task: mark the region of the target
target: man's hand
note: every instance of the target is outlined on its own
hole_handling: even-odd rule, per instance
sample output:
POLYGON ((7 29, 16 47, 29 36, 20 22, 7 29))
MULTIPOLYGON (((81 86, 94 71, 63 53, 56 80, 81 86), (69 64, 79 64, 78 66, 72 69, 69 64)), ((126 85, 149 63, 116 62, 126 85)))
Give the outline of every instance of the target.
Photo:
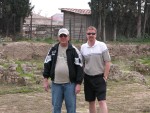
POLYGON ((107 81, 107 77, 103 77, 103 78, 105 81, 106 82, 107 81))
POLYGON ((80 84, 76 84, 75 93, 78 94, 79 93, 81 89, 81 85, 80 84))
POLYGON ((43 84, 45 91, 47 91, 48 93, 49 87, 49 83, 47 78, 44 78, 43 83, 43 84))

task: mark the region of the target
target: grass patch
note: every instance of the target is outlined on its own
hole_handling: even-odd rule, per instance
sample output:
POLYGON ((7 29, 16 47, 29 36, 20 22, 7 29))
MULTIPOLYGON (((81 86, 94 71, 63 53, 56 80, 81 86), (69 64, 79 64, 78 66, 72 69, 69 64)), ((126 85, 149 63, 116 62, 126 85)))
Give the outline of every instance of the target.
POLYGON ((16 64, 18 64, 18 66, 16 70, 16 71, 20 73, 19 75, 23 77, 28 76, 26 77, 31 77, 32 78, 33 77, 33 73, 29 72, 31 73, 24 73, 23 68, 22 70, 21 64, 25 63, 27 62, 21 61, 16 61, 16 64))
POLYGON ((150 36, 147 34, 144 35, 144 36, 136 38, 135 37, 131 38, 128 38, 124 36, 119 36, 117 37, 117 41, 115 42, 129 43, 134 43, 145 44, 150 43, 150 36))
POLYGON ((31 60, 30 63, 35 64, 36 64, 37 68, 37 70, 42 70, 44 66, 44 61, 39 59, 37 60, 31 60))
MULTIPOLYGON (((16 41, 21 41, 34 42, 41 42, 50 44, 54 44, 58 42, 57 37, 56 38, 44 37, 39 37, 30 39, 25 39, 23 38, 22 40, 18 40, 16 41)), ((85 39, 81 40, 82 39, 78 40, 80 39, 72 39, 69 41, 73 44, 81 44, 85 43, 85 39)))
POLYGON ((29 61, 15 61, 16 64, 18 64, 18 66, 16 70, 18 70, 16 71, 20 73, 20 75, 25 76, 31 77, 33 73, 31 72, 26 74, 26 72, 25 74, 21 66, 22 64, 26 64, 30 63, 32 65, 36 65, 38 71, 39 70, 43 69, 43 61, 41 60, 31 60, 29 61))
POLYGON ((146 75, 148 76, 145 76, 146 80, 146 83, 149 87, 150 89, 150 76, 146 75))
POLYGON ((19 75, 22 77, 28 77, 33 78, 33 73, 23 73, 19 75))
POLYGON ((15 63, 19 65, 18 66, 16 70, 17 72, 22 73, 23 73, 23 71, 21 67, 21 64, 24 62, 20 61, 16 61, 15 63))
POLYGON ((114 64, 117 64, 121 70, 126 71, 132 71, 133 69, 132 65, 128 63, 130 62, 122 59, 120 60, 112 60, 113 65, 114 64))
POLYGON ((49 37, 45 37, 45 38, 38 37, 38 38, 31 39, 31 41, 36 42, 41 42, 45 43, 52 44, 57 42, 58 41, 49 37))
POLYGON ((52 44, 57 42, 57 40, 51 39, 53 38, 46 36, 48 37, 37 37, 31 38, 27 37, 17 38, 16 42, 17 41, 21 41, 34 42, 42 42, 52 44))
POLYGON ((0 64, 1 65, 5 68, 8 68, 9 66, 9 64, 7 63, 2 63, 4 64, 0 64))
POLYGON ((0 95, 10 94, 23 93, 27 93, 36 92, 40 92, 44 90, 40 87, 32 87, 26 86, 18 87, 14 85, 11 85, 11 88, 9 85, 6 89, 0 90, 0 95))
POLYGON ((149 65, 150 67, 150 58, 146 57, 144 58, 138 59, 139 62, 145 65, 149 65))

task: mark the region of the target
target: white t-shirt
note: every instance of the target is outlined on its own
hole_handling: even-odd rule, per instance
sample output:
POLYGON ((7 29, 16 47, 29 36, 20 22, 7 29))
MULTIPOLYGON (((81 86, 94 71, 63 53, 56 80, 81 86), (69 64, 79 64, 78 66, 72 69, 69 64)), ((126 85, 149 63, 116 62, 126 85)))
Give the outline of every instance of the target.
POLYGON ((67 47, 61 47, 59 44, 58 53, 56 64, 55 71, 55 76, 54 83, 61 83, 59 84, 63 83, 67 83, 70 82, 69 76, 69 72, 67 62, 66 51, 67 47))

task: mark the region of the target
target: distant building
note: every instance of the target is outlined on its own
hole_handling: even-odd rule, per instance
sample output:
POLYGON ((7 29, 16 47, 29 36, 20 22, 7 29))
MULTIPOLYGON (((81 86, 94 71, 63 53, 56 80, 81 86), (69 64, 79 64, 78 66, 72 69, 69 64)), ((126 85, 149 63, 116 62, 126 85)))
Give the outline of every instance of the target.
POLYGON ((58 31, 62 26, 63 28, 63 18, 63 14, 55 13, 57 14, 52 15, 51 18, 53 20, 53 24, 56 25, 62 25, 61 27, 55 27, 54 32, 53 30, 54 36, 57 36, 58 32, 58 31))
POLYGON ((55 20, 56 17, 54 17, 58 15, 57 14, 53 16, 50 18, 44 17, 40 15, 36 14, 33 13, 32 16, 30 16, 26 18, 25 17, 25 22, 23 26, 24 36, 35 37, 52 37, 56 34, 54 33, 56 28, 57 29, 58 29, 62 27, 63 25, 63 20, 55 20))
POLYGON ((92 24, 91 15, 91 10, 89 9, 82 9, 66 8, 62 8, 60 9, 62 13, 63 14, 56 14, 52 16, 51 17, 51 18, 44 17, 37 14, 33 14, 32 17, 32 22, 31 20, 31 16, 30 16, 25 19, 27 21, 24 24, 24 34, 30 36, 31 34, 31 22, 32 24, 32 36, 35 37, 45 37, 49 36, 52 37, 56 37, 59 29, 63 27, 65 27, 69 30, 70 34, 70 38, 73 39, 77 39, 82 40, 86 39, 86 30, 88 26, 92 24))

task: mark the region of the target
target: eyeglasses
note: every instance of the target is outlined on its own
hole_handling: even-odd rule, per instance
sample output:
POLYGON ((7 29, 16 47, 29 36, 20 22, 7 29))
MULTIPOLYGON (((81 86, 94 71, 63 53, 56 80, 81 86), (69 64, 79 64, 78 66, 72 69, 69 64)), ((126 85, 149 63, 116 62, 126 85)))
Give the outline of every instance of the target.
POLYGON ((67 35, 63 34, 62 34, 59 36, 60 38, 65 37, 66 39, 67 35))
POLYGON ((87 33, 87 35, 95 35, 97 33, 87 33))

